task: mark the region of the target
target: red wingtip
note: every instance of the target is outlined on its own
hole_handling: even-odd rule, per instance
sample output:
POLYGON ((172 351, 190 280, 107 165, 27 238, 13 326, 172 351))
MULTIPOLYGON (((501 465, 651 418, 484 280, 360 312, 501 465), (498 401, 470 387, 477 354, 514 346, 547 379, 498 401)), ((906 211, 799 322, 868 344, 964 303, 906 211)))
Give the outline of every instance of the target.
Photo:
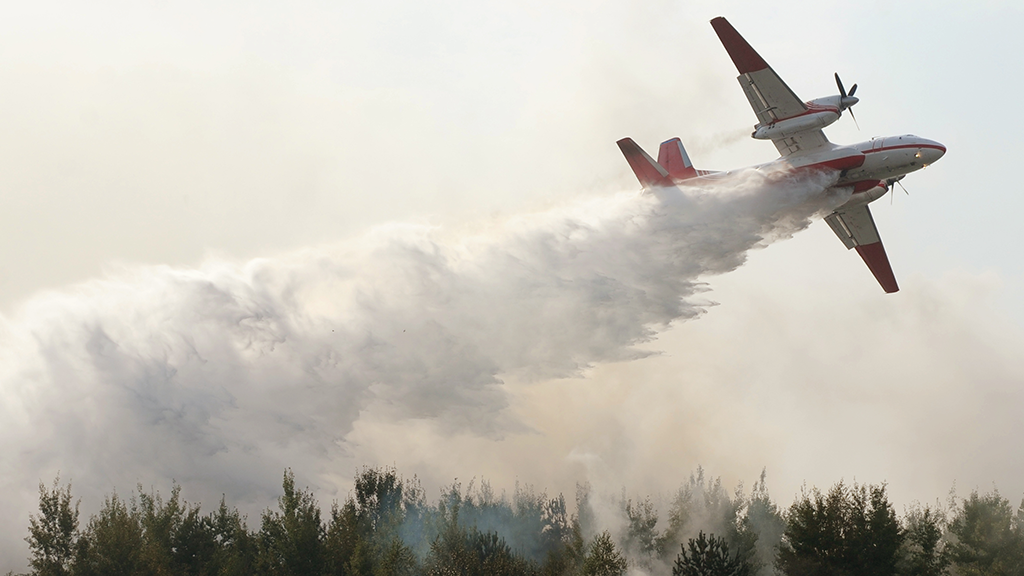
POLYGON ((711 23, 738 70, 742 74, 758 71, 768 68, 768 65, 724 17, 715 17, 711 23))
POLYGON ((893 293, 899 290, 895 277, 881 241, 869 244, 861 245, 856 246, 856 249, 875 277, 883 289, 887 293, 893 293))

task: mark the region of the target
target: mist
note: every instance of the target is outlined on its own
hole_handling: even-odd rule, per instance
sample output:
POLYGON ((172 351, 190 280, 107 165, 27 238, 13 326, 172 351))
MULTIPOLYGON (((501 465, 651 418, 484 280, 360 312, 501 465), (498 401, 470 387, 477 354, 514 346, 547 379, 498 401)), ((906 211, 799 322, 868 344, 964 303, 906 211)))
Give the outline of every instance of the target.
MULTIPOLYGON (((36 483, 60 472, 87 501, 107 490, 174 479, 205 501, 223 492, 236 501, 262 507, 273 501, 282 468, 298 469, 315 489, 337 494, 352 470, 350 432, 371 405, 376 422, 430 421, 445 434, 498 439, 530 428, 511 413, 503 378, 530 381, 578 376, 595 364, 639 359, 652 353, 638 348, 674 322, 697 317, 708 307, 702 278, 738 268, 750 250, 793 235, 823 211, 841 203, 844 195, 824 193, 836 174, 818 173, 799 176, 751 170, 734 174, 711 187, 600 197, 542 212, 450 230, 426 225, 390 224, 347 242, 310 248, 285 256, 241 262, 211 260, 200 268, 124 267, 96 280, 34 297, 3 323, 1 374, 3 445, 17 447, 0 455, 5 493, 3 513, 12 518, 26 517, 33 509, 36 483)), ((4 557, 18 557, 18 533, 6 534, 4 557)))

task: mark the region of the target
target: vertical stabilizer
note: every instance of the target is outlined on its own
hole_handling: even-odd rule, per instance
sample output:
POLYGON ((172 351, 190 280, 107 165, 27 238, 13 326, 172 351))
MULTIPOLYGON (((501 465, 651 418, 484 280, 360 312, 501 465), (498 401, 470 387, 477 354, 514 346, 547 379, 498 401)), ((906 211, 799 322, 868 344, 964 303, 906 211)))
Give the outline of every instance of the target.
POLYGON ((698 176, 698 172, 693 166, 681 142, 681 139, 677 137, 664 142, 661 144, 659 152, 658 163, 665 168, 671 177, 676 180, 683 180, 693 178, 698 176))
POLYGON ((616 142, 633 171, 645 190, 650 188, 675 186, 668 171, 641 148, 630 138, 625 138, 616 142))

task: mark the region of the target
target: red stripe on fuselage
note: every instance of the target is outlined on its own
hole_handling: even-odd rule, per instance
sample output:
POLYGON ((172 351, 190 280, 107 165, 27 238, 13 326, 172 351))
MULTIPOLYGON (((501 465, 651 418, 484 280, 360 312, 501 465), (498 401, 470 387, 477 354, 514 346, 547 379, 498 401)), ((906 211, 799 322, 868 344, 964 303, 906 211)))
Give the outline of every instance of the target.
POLYGON ((864 164, 865 158, 862 154, 860 155, 842 157, 813 164, 799 167, 799 169, 816 168, 825 168, 839 170, 846 170, 859 167, 864 164))
POLYGON ((946 151, 945 147, 927 144, 903 144, 895 146, 885 146, 875 149, 869 149, 861 150, 863 154, 874 153, 899 149, 914 148, 918 149, 925 148, 938 150, 944 152, 946 151))
POLYGON ((823 112, 832 112, 838 115, 841 115, 838 108, 813 105, 813 106, 805 102, 804 105, 808 109, 805 111, 788 117, 776 119, 773 123, 800 117, 812 114, 817 114, 823 112))

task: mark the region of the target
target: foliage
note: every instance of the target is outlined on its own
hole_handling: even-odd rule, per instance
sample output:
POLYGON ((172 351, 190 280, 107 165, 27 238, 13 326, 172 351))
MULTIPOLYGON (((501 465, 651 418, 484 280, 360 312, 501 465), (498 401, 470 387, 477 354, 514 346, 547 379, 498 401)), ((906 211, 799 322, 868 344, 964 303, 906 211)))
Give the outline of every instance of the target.
POLYGON ((134 499, 128 502, 120 498, 114 493, 104 501, 104 505, 96 516, 92 517, 77 548, 75 564, 77 573, 89 576, 131 576, 143 571, 144 564, 143 557, 145 542, 141 515, 134 499))
POLYGON ((1024 528, 1021 521, 1024 514, 1024 502, 1015 516, 1008 500, 1002 497, 997 491, 981 496, 975 491, 964 500, 950 523, 949 530, 953 538, 948 550, 948 558, 956 566, 958 574, 995 576, 1024 574, 1024 528))
POLYGON ((295 488, 294 475, 289 469, 284 472, 283 487, 284 493, 279 500, 279 512, 267 510, 262 517, 262 526, 257 540, 259 553, 257 560, 257 569, 259 573, 276 576, 301 576, 321 573, 323 566, 323 561, 321 545, 323 533, 319 507, 311 493, 295 488))
POLYGON ((779 566, 787 575, 861 575, 890 574, 894 572, 904 535, 892 507, 887 498, 885 486, 854 485, 851 489, 839 482, 825 496, 816 489, 805 493, 790 507, 784 545, 779 553, 779 566))
POLYGON ((628 565, 627 561, 617 549, 608 531, 604 531, 595 538, 582 565, 582 575, 587 576, 620 576, 625 573, 628 565))
POLYGON ((461 526, 459 520, 459 512, 461 504, 461 500, 448 503, 442 511, 443 529, 431 545, 430 553, 425 564, 425 573, 430 576, 510 576, 528 574, 534 571, 532 565, 526 560, 514 553, 504 540, 494 532, 480 532, 474 528, 468 529, 461 526))
POLYGON ((678 490, 669 510, 667 527, 656 543, 663 562, 671 565, 680 546, 686 546, 689 540, 703 532, 717 534, 754 573, 771 574, 777 549, 781 541, 785 523, 777 507, 769 498, 763 472, 750 497, 746 498, 741 484, 731 496, 719 478, 709 480, 699 466, 694 475, 678 490))
POLYGON ((285 470, 277 508, 263 512, 258 530, 250 530, 241 514, 221 499, 217 508, 207 515, 181 497, 181 488, 174 483, 167 497, 141 489, 127 499, 113 492, 82 528, 70 485, 39 486, 39 513, 30 516, 28 530, 31 574, 68 576, 167 575, 200 576, 285 575, 336 576, 504 575, 548 576, 623 575, 629 567, 647 574, 766 576, 774 574, 849 576, 883 574, 925 576, 1024 575, 1024 504, 1015 511, 997 491, 952 502, 949 511, 915 505, 899 521, 883 486, 835 484, 827 493, 805 489, 784 515, 767 494, 764 473, 747 496, 740 487, 732 495, 698 469, 675 495, 666 517, 661 517, 650 499, 595 500, 588 484, 578 485, 574 511, 570 514, 563 496, 552 497, 519 483, 512 494, 496 494, 487 482, 471 482, 466 490, 457 482, 444 489, 436 503, 429 504, 417 479, 405 480, 392 468, 365 468, 355 477, 352 492, 342 503, 334 502, 326 519, 311 490, 297 488, 293 472, 285 470), (604 515, 618 513, 617 533, 606 530, 596 521, 602 504, 604 515))
POLYGON ((730 555, 729 548, 724 538, 717 537, 712 534, 707 537, 701 530, 696 539, 690 538, 686 545, 681 545, 681 552, 673 565, 672 576, 748 576, 751 572, 751 568, 745 559, 737 555, 730 555))
POLYGON ((656 527, 658 516, 651 501, 648 497, 645 501, 635 503, 631 500, 626 500, 623 511, 628 521, 626 537, 623 547, 631 557, 635 558, 642 567, 649 569, 658 553, 658 534, 656 527))
POLYGON ((943 537, 945 518, 939 509, 918 506, 910 508, 904 518, 905 535, 897 567, 897 574, 912 576, 939 576, 944 573, 950 562, 949 555, 944 553, 946 543, 943 537))
POLYGON ((730 496, 719 478, 707 480, 703 469, 698 467, 696 473, 691 475, 687 483, 678 490, 669 510, 667 527, 658 541, 658 547, 662 554, 670 560, 678 546, 702 530, 719 534, 730 546, 745 556, 751 554, 755 535, 743 531, 741 518, 745 503, 743 496, 739 489, 734 496, 730 496))
POLYGON ((39 483, 39 516, 30 516, 29 536, 25 539, 29 544, 31 555, 30 564, 36 574, 43 576, 63 576, 71 573, 72 563, 74 559, 76 542, 78 538, 78 527, 79 511, 77 502, 72 506, 71 485, 59 488, 59 477, 54 480, 53 488, 48 491, 43 483, 39 483))
POLYGON ((786 529, 786 522, 778 507, 770 498, 766 484, 766 473, 763 469, 759 480, 753 487, 740 523, 738 534, 741 544, 738 551, 749 550, 745 556, 755 574, 766 576, 774 573, 774 567, 778 550, 786 529))

